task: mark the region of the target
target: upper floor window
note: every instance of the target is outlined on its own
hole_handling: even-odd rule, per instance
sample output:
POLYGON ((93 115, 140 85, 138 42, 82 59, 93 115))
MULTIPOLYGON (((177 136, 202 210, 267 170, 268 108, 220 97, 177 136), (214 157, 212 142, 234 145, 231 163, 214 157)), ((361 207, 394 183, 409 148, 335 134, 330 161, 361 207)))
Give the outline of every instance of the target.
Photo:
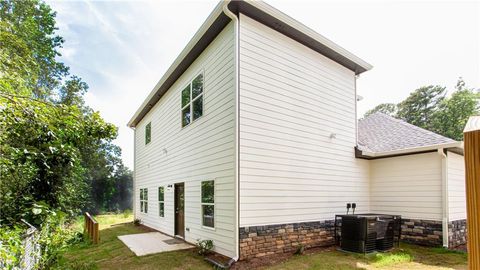
POLYGON ((203 115, 203 91, 204 81, 203 74, 199 74, 194 80, 187 85, 185 89, 183 89, 181 94, 182 120, 182 128, 188 125, 192 122, 199 118, 203 115))
POLYGON ((140 189, 140 212, 147 213, 148 213, 148 189, 146 188, 142 188, 144 189, 140 189))
POLYGON ((158 192, 159 210, 159 215, 160 217, 164 217, 164 187, 162 186, 158 188, 158 192))
POLYGON ((146 144, 150 143, 151 139, 151 122, 149 122, 145 127, 145 144, 146 144))
POLYGON ((202 225, 208 227, 214 228, 214 218, 215 198, 214 181, 212 180, 210 181, 203 181, 201 184, 201 189, 202 221, 202 225))

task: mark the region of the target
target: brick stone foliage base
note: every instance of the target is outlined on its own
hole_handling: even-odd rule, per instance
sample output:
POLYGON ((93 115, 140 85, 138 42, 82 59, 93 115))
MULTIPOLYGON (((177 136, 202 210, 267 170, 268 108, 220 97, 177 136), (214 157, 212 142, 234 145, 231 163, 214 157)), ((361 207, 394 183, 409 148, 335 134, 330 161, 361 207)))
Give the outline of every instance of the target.
POLYGON ((426 246, 443 246, 442 222, 440 221, 423 220, 411 219, 402 219, 402 233, 401 237, 402 241, 409 243, 426 246))
POLYGON ((466 221, 467 220, 463 219, 462 220, 458 220, 449 222, 448 226, 449 234, 449 248, 454 248, 467 243, 467 226, 466 221))
POLYGON ((240 260, 282 253, 295 252, 301 246, 307 248, 321 246, 329 246, 334 244, 334 220, 327 220, 329 221, 308 222, 287 224, 258 226, 244 227, 240 228, 240 260))

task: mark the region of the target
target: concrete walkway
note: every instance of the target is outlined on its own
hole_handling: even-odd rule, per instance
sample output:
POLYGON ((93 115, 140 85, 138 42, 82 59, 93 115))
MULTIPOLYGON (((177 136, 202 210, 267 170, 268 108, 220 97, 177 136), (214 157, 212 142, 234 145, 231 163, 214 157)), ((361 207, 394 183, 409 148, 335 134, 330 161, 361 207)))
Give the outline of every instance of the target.
POLYGON ((194 246, 187 243, 181 240, 173 238, 158 232, 148 232, 150 233, 135 234, 119 236, 118 237, 130 250, 136 254, 136 256, 141 256, 163 252, 179 250, 193 248, 194 246))

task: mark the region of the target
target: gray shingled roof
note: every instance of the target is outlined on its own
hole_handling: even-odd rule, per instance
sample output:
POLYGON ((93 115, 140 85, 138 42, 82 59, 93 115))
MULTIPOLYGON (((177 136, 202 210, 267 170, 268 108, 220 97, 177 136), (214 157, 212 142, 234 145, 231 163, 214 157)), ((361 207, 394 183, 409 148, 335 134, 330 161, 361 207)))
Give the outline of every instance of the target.
POLYGON ((456 141, 400 120, 382 113, 375 113, 359 121, 358 126, 358 147, 360 151, 377 152, 383 152, 435 145, 447 143, 454 143, 456 141))

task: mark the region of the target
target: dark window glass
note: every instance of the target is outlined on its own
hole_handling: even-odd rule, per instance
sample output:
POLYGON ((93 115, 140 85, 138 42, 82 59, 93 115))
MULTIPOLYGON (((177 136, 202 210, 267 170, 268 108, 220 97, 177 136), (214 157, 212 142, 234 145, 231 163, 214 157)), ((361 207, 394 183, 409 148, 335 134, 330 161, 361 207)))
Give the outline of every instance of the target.
POLYGON ((202 203, 214 203, 214 181, 205 181, 203 182, 202 183, 202 203))
POLYGON ((159 204, 159 215, 160 217, 164 217, 164 203, 162 202, 160 203, 159 204))
POLYGON ((146 188, 142 188, 144 189, 140 189, 140 211, 146 213, 148 212, 148 189, 146 188))
POLYGON ((214 225, 214 205, 202 205, 203 213, 203 226, 212 227, 213 229, 214 225))
POLYGON ((163 202, 164 200, 164 187, 159 187, 158 190, 158 200, 163 202))
POLYGON ((182 108, 186 106, 188 103, 189 105, 190 99, 190 85, 188 85, 182 92, 182 108))
POLYGON ((145 144, 148 144, 151 140, 151 122, 147 124, 145 128, 145 144))
POLYGON ((201 96, 193 102, 193 120, 195 120, 202 116, 203 114, 203 96, 201 96))
POLYGON ((187 126, 189 123, 190 125, 191 119, 190 106, 187 106, 186 108, 182 110, 182 127, 187 126))
POLYGON ((199 118, 203 115, 203 98, 204 82, 204 78, 203 74, 199 74, 198 76, 194 78, 189 85, 182 90, 181 94, 182 124, 182 128, 188 125, 192 122, 199 118))
POLYGON ((164 217, 164 187, 160 187, 158 188, 158 192, 159 210, 159 215, 160 217, 164 217))
POLYGON ((203 92, 203 74, 199 74, 193 81, 192 84, 192 99, 193 99, 199 95, 203 92))

